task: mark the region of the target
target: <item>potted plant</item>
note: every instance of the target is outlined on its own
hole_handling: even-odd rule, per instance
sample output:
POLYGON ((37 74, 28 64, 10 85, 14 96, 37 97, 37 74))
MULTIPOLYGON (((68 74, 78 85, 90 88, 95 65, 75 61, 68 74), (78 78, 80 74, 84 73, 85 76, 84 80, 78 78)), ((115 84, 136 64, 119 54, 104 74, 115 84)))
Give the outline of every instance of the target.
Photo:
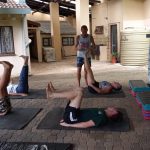
POLYGON ((118 55, 117 51, 113 51, 112 54, 112 63, 116 63, 117 61, 118 55))

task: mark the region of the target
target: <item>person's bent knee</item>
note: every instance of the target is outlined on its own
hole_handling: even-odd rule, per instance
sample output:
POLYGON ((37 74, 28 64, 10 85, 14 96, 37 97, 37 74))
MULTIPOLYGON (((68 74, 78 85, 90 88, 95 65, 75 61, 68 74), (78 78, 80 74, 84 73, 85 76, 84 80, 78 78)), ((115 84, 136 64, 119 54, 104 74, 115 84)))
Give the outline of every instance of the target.
POLYGON ((82 87, 78 87, 77 86, 76 91, 79 96, 83 96, 83 88, 82 87))
POLYGON ((83 88, 81 87, 76 87, 76 91, 82 91, 83 93, 83 88))

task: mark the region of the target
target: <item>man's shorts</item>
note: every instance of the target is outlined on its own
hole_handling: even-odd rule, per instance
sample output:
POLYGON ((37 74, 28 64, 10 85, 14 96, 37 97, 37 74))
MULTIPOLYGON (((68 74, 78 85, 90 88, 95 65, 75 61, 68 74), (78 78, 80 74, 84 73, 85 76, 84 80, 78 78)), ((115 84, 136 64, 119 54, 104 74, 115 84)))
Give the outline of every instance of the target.
POLYGON ((67 124, 72 124, 77 123, 80 121, 78 119, 79 115, 80 109, 79 109, 69 106, 70 102, 70 100, 65 109, 65 110, 63 118, 64 122, 69 123, 67 124))
MULTIPOLYGON (((91 86, 88 86, 88 88, 89 92, 94 94, 98 94, 97 90, 96 92, 95 89, 94 90, 91 86)), ((94 86, 98 88, 99 88, 99 82, 95 81, 95 83, 93 83, 93 87, 94 86)))
MULTIPOLYGON (((84 63, 84 58, 80 57, 77 57, 77 67, 82 67, 82 66, 84 63)), ((91 58, 88 58, 88 61, 91 67, 91 58)))

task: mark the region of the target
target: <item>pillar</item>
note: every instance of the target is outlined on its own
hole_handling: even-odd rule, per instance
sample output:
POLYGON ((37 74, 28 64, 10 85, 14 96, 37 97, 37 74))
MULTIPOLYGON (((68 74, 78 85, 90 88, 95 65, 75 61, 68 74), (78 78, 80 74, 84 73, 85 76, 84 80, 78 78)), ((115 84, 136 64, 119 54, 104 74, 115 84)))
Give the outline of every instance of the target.
POLYGON ((58 61, 62 59, 61 48, 61 37, 60 28, 59 13, 59 4, 57 3, 51 2, 49 6, 50 8, 51 24, 51 34, 54 50, 55 48, 56 61, 58 61))
POLYGON ((88 28, 88 33, 90 33, 90 28, 89 23, 90 25, 89 20, 89 0, 76 0, 76 24, 77 34, 80 34, 81 32, 81 27, 82 25, 86 25, 88 28))
POLYGON ((42 62, 42 47, 41 42, 42 44, 41 39, 41 33, 39 28, 37 28, 36 31, 37 47, 38 57, 38 62, 42 62))

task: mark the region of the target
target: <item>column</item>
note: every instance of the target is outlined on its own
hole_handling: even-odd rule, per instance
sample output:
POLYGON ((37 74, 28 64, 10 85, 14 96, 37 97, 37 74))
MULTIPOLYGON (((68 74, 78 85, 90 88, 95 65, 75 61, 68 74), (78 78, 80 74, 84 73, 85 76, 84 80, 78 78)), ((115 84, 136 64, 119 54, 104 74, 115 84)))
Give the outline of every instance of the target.
POLYGON ((61 37, 60 28, 59 13, 59 4, 57 3, 51 2, 49 6, 50 8, 51 24, 51 34, 54 50, 55 48, 56 61, 58 61, 62 59, 61 50, 61 37))
POLYGON ((89 23, 90 25, 89 20, 89 0, 76 0, 76 23, 77 35, 81 33, 81 27, 82 25, 86 25, 88 28, 88 33, 90 33, 90 28, 89 23))
POLYGON ((41 42, 42 44, 41 39, 41 33, 39 28, 37 28, 36 31, 37 47, 38 57, 38 62, 42 62, 42 47, 41 42))

